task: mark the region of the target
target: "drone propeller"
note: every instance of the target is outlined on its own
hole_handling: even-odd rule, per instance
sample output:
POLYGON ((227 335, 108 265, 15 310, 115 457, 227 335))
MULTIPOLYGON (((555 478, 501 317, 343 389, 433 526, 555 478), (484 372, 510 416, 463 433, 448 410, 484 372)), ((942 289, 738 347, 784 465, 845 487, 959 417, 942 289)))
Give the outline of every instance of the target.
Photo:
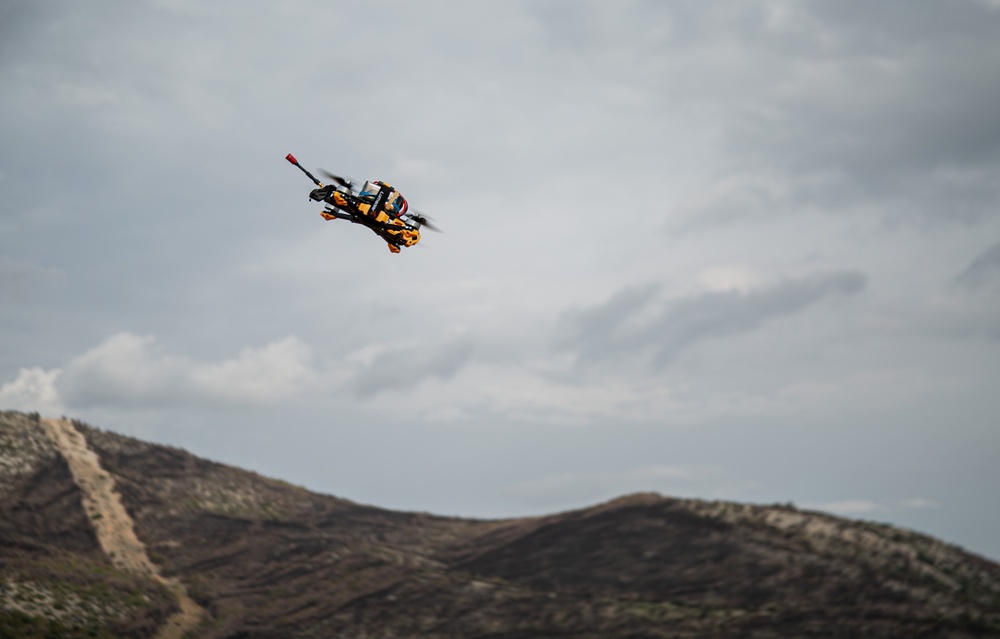
POLYGON ((352 187, 353 181, 349 179, 339 176, 333 174, 327 171, 320 169, 319 172, 333 182, 341 186, 350 190, 352 187))
POLYGON ((431 218, 429 218, 421 212, 415 210, 413 215, 412 213, 412 218, 421 226, 437 232, 444 232, 432 222, 431 223, 431 218))

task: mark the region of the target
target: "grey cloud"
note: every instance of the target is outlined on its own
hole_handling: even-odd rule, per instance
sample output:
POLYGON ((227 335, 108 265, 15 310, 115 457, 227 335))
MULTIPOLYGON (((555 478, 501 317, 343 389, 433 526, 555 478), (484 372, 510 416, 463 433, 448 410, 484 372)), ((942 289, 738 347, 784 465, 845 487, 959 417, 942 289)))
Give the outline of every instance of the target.
POLYGON ((738 59, 718 63, 707 53, 717 51, 718 39, 690 53, 709 77, 669 76, 676 92, 688 100, 730 105, 723 129, 728 164, 719 170, 717 182, 732 184, 726 201, 717 201, 712 209, 681 210, 708 223, 726 223, 747 217, 785 215, 809 209, 837 212, 878 201, 886 219, 968 221, 980 219, 996 210, 1000 197, 995 176, 1000 167, 1000 84, 991 81, 1000 55, 1000 12, 974 2, 923 3, 916 12, 910 4, 886 3, 876 8, 850 3, 752 3, 739 9, 704 13, 714 17, 701 27, 716 36, 728 34, 738 59))
POLYGON ((706 293, 674 301, 658 302, 655 297, 656 289, 650 287, 623 290, 605 303, 589 309, 567 313, 563 318, 559 347, 574 353, 580 366, 617 360, 638 358, 659 369, 668 365, 679 353, 697 343, 715 338, 754 330, 771 319, 795 313, 830 296, 856 294, 865 287, 866 277, 861 273, 844 271, 781 282, 769 287, 745 293, 733 291, 706 293))
MULTIPOLYGON (((571 71, 612 72, 653 88, 674 101, 723 101, 751 113, 780 113, 780 107, 806 106, 804 100, 813 98, 809 106, 821 108, 831 124, 837 115, 848 119, 862 107, 889 103, 903 115, 926 108, 929 98, 936 102, 953 100, 975 106, 975 91, 996 95, 991 83, 981 82, 998 47, 995 38, 1000 12, 974 2, 885 3, 876 9, 862 2, 799 3, 763 1, 706 5, 702 2, 621 2, 611 9, 601 3, 559 2, 532 3, 526 7, 540 27, 545 44, 554 48, 567 48, 594 61, 600 67, 566 67, 571 71), (836 91, 853 87, 873 89, 868 94, 836 91), (978 59, 969 59, 963 52, 976 48, 978 59), (921 96, 925 98, 912 103, 907 98, 921 96), (951 92, 939 91, 947 84, 951 92)), ((989 105, 979 105, 982 116, 989 114, 989 105)))
POLYGON ((632 287, 621 290, 604 303, 587 309, 568 311, 561 320, 559 346, 576 352, 582 361, 597 361, 611 359, 625 347, 629 350, 634 350, 637 336, 634 328, 628 325, 630 318, 637 316, 653 304, 658 287, 650 285, 642 287, 632 287))
POLYGON ((0 61, 12 56, 41 17, 42 9, 42 4, 28 0, 5 0, 0 6, 0 61))
POLYGON ((1000 282, 1000 242, 998 242, 977 257, 955 278, 954 283, 958 286, 966 288, 978 288, 990 282, 1000 282))
POLYGON ((475 347, 472 339, 465 338, 452 341, 437 348, 425 346, 398 348, 382 352, 354 378, 351 384, 352 389, 360 396, 368 396, 395 389, 402 385, 414 385, 425 379, 434 378, 446 380, 452 377, 471 360, 475 347))
POLYGON ((65 281, 65 275, 58 270, 41 266, 33 263, 16 260, 0 254, 0 302, 12 303, 16 301, 37 296, 43 289, 51 287, 54 283, 65 281))

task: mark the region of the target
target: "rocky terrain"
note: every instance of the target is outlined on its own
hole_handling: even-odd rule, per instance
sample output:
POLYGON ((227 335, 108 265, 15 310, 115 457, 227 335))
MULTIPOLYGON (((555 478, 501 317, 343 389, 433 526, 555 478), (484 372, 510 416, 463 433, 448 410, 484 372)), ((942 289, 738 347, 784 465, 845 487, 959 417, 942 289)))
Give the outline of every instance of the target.
POLYGON ((543 517, 487 521, 389 511, 325 495, 196 457, 182 450, 150 444, 79 423, 0 412, 0 636, 274 638, 389 637, 1000 637, 1000 566, 924 535, 889 526, 848 520, 794 508, 674 499, 653 494, 632 495, 590 508, 543 517))

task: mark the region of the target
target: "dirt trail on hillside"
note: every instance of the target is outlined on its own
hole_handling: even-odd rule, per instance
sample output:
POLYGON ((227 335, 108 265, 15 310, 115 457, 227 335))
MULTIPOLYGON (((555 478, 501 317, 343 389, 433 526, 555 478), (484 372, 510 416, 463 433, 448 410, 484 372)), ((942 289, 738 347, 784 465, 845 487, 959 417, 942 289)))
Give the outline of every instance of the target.
POLYGON ((96 454, 89 448, 83 435, 68 420, 42 419, 41 423, 69 466, 72 474, 83 495, 83 506, 95 530, 102 549, 117 567, 133 572, 148 575, 166 585, 178 598, 181 610, 169 618, 155 639, 181 639, 187 631, 192 629, 205 617, 205 611, 189 597, 184 586, 177 580, 163 577, 154 563, 150 560, 145 546, 136 536, 133 522, 115 490, 115 479, 102 467, 96 454))

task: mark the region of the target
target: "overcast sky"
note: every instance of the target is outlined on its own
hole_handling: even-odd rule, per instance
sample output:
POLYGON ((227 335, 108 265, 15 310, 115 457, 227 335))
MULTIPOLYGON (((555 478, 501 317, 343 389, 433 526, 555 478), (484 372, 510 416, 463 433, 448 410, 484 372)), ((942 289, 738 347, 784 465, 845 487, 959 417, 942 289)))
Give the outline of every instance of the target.
POLYGON ((913 528, 1000 560, 1000 3, 995 0, 649 1, 202 2, 193 0, 61 2, 3 0, 0 11, 0 407, 68 416, 347 498, 388 508, 481 517, 537 514, 584 506, 632 491, 757 503, 784 503, 913 528), (396 255, 364 228, 321 218, 307 178, 283 159, 291 151, 306 167, 390 182, 445 230, 396 255))

